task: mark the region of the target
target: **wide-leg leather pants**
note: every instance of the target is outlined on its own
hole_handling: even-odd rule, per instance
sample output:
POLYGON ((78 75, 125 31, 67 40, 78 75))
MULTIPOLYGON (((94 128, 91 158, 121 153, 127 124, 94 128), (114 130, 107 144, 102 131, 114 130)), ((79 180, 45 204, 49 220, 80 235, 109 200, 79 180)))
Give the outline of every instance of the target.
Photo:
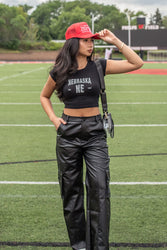
POLYGON ((110 199, 109 182, 110 178, 109 169, 109 162, 108 149, 106 141, 106 137, 102 122, 101 115, 90 117, 72 117, 63 114, 62 117, 67 123, 66 125, 61 124, 57 132, 57 142, 56 149, 58 165, 58 173, 62 199, 63 199, 63 203, 64 215, 67 228, 72 249, 76 250, 84 248, 87 250, 109 250, 109 235, 110 213, 110 199), (83 169, 83 160, 85 160, 86 166, 86 180, 85 178, 87 199, 86 208, 86 215, 85 217, 84 200, 83 169))

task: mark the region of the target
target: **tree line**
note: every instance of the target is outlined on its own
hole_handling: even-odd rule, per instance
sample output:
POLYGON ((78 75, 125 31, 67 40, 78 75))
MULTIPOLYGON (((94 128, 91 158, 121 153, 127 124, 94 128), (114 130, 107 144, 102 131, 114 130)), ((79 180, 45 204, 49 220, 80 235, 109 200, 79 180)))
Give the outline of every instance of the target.
MULTIPOLYGON (((131 25, 135 25, 137 16, 147 16, 147 13, 141 11, 135 12, 127 9, 122 12, 114 5, 105 5, 91 2, 90 0, 75 0, 67 3, 65 0, 48 0, 50 1, 38 5, 34 11, 32 6, 26 5, 13 6, 11 7, 5 4, 0 4, 0 48, 17 49, 25 49, 36 48, 55 49, 57 45, 50 41, 55 40, 63 40, 65 39, 64 35, 67 27, 73 23, 83 21, 87 22, 91 28, 92 16, 94 16, 95 23, 94 21, 95 32, 104 28, 104 27, 112 31, 120 29, 122 25, 127 25, 128 23, 126 12, 131 16, 129 17, 135 17, 131 19, 131 25)), ((150 24, 158 25, 167 28, 167 16, 162 17, 162 16, 158 8, 155 13, 150 18, 150 24)))

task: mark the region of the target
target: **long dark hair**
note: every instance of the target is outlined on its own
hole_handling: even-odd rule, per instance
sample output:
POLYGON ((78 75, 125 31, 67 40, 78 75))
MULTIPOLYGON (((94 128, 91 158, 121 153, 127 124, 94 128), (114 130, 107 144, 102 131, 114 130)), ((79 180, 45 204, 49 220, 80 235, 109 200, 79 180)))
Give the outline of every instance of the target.
MULTIPOLYGON (((77 59, 76 59, 79 48, 79 38, 72 38, 68 40, 67 40, 56 58, 55 63, 53 69, 53 74, 54 74, 56 79, 56 83, 55 87, 56 93, 60 100, 64 100, 62 91, 63 87, 63 86, 69 76, 77 71, 78 66, 77 59)), ((91 60, 91 57, 89 57, 88 60, 91 60)))

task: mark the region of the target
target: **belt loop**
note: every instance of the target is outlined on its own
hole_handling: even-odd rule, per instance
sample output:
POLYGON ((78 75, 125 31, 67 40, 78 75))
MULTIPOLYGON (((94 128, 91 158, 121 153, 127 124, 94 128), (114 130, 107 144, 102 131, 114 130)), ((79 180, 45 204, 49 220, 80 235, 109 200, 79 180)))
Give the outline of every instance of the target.
POLYGON ((63 113, 62 117, 67 123, 69 119, 69 116, 63 113))
POLYGON ((99 115, 96 115, 95 117, 97 123, 100 119, 99 115))
POLYGON ((68 114, 67 116, 66 114, 66 122, 68 122, 69 118, 68 114))
POLYGON ((97 117, 98 117, 98 121, 101 121, 102 117, 100 113, 97 117))
POLYGON ((95 119, 97 123, 98 121, 98 116, 96 114, 95 119))

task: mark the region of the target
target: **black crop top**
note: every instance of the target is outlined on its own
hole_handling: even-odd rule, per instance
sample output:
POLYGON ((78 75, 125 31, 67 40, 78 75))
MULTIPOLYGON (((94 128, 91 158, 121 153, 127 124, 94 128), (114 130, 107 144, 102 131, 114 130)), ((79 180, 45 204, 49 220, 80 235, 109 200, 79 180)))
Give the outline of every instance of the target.
MULTIPOLYGON (((99 105, 100 83, 100 82, 95 62, 93 61, 88 61, 87 65, 84 69, 78 70, 68 78, 63 87, 63 96, 65 107, 66 108, 76 109, 94 107, 98 107, 99 105)), ((105 76, 106 64, 106 60, 104 59, 100 59, 104 74, 105 76)), ((56 82, 56 78, 52 70, 50 74, 54 81, 56 82)))

